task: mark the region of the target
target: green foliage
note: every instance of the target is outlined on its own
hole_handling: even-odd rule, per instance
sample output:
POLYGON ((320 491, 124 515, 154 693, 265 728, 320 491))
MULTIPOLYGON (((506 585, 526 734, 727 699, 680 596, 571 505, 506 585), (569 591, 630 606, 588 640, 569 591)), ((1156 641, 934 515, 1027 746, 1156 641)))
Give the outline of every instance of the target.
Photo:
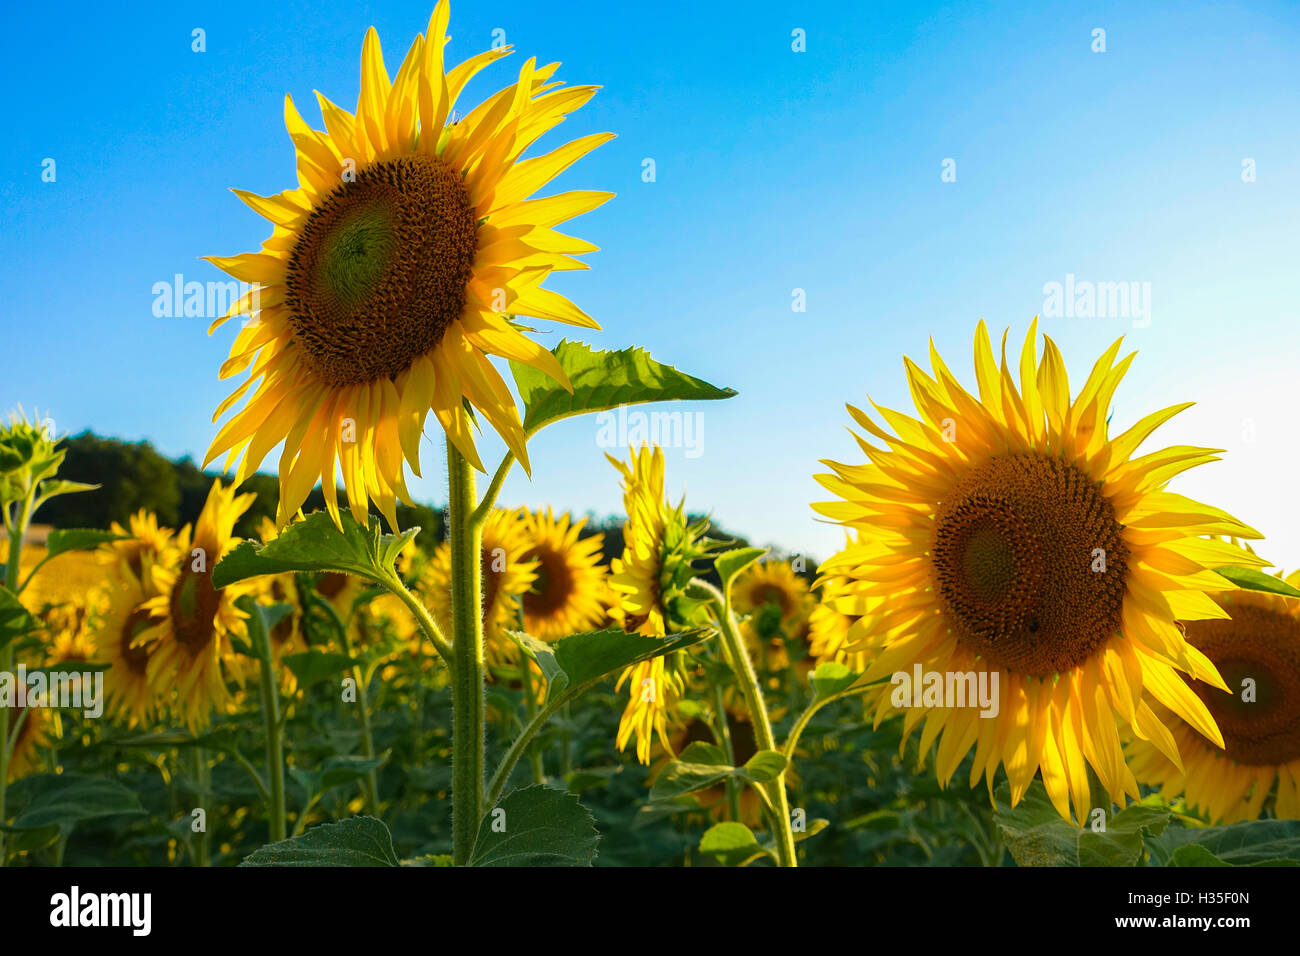
POLYGON ((551 423, 575 415, 612 409, 622 405, 679 400, 713 400, 733 397, 737 392, 728 388, 718 388, 654 360, 643 349, 631 348, 615 352, 594 351, 584 343, 562 340, 552 352, 569 378, 573 391, 569 392, 544 373, 525 363, 512 361, 511 365, 517 387, 525 407, 523 423, 526 432, 532 434, 551 423))
POLYGON ((20 778, 9 790, 16 812, 9 827, 16 830, 32 830, 55 826, 68 828, 82 822, 103 817, 139 814, 144 812, 136 794, 111 777, 45 773, 20 778))
POLYGON ((241 865, 246 866, 352 867, 382 867, 399 865, 389 830, 381 821, 369 816, 359 816, 333 823, 321 824, 296 837, 263 846, 248 856, 241 865))
POLYGON ((1243 589, 1272 593, 1294 598, 1300 597, 1300 591, 1278 578, 1258 569, 1233 566, 1226 566, 1215 569, 1219 574, 1243 589))
POLYGON ((483 817, 471 858, 471 866, 589 866, 594 861, 599 838, 592 815, 585 809, 574 795, 541 786, 533 786, 512 792, 483 817))
POLYGON ((358 575, 380 583, 392 579, 394 564, 401 550, 421 529, 412 527, 399 535, 384 534, 375 520, 363 528, 346 512, 341 514, 341 529, 326 513, 318 512, 290 526, 264 546, 246 540, 226 556, 213 571, 213 585, 219 588, 256 576, 294 571, 336 571, 358 575))

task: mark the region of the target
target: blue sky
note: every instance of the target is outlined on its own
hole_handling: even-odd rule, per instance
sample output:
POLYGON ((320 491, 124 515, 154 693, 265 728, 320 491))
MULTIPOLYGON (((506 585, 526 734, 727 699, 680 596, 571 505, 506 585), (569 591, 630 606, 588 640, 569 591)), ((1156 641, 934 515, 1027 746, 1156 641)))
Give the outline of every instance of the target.
MULTIPOLYGON (((601 347, 645 346, 657 358, 741 393, 728 402, 704 406, 701 454, 669 450, 670 488, 752 539, 824 558, 843 536, 812 517, 819 458, 858 460, 843 403, 908 404, 901 356, 924 358, 929 336, 968 383, 972 332, 979 317, 1020 339, 1052 283, 1135 283, 1146 314, 1044 317, 1078 383, 1099 353, 1120 334, 1141 354, 1116 398, 1116 427, 1180 400, 1199 402, 1155 437, 1228 449, 1225 459, 1186 476, 1177 489, 1230 509, 1268 535, 1265 553, 1289 568, 1300 565, 1300 510, 1294 506, 1300 341, 1300 8, 1288 3, 1214 4, 776 4, 638 5, 453 3, 449 59, 454 63, 490 45, 498 28, 518 52, 476 80, 462 102, 473 103, 511 81, 523 56, 564 63, 559 78, 604 89, 541 145, 606 129, 619 134, 551 187, 611 189, 619 195, 571 230, 599 245, 590 269, 551 280, 605 326, 585 338, 601 347), (793 30, 804 30, 807 51, 792 51, 793 30), (644 159, 655 160, 655 182, 642 181, 644 159), (796 289, 804 290, 806 312, 791 311, 796 289)), ((6 347, 0 405, 50 408, 61 433, 92 429, 200 458, 215 432, 210 413, 231 388, 216 377, 234 329, 206 337, 207 319, 154 317, 152 288, 159 281, 220 279, 198 256, 255 250, 268 229, 227 187, 269 194, 295 185, 292 149, 281 124, 284 93, 319 127, 312 89, 351 109, 357 99, 360 45, 367 25, 377 26, 392 70, 427 20, 431 3, 231 2, 127 11, 93 4, 14 7, 0 43, 0 80, 9 97, 0 192, 0 327, 6 347), (192 52, 192 29, 205 30, 206 52, 192 52), (55 182, 41 181, 46 158, 55 160, 55 182)), ((515 472, 501 500, 607 514, 620 510, 619 486, 590 417, 552 427, 533 443, 534 478, 515 472)), ((441 435, 434 435, 418 497, 442 502, 441 435)))

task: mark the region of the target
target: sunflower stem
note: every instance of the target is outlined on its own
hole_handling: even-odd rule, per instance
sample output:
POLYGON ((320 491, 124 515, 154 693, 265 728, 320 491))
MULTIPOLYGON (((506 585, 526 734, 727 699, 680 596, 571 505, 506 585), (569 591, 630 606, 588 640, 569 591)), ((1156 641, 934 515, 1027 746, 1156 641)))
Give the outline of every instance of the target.
MULTIPOLYGON (((8 504, 4 505, 5 524, 9 534, 9 549, 4 587, 16 595, 18 591, 18 584, 22 545, 30 518, 35 488, 29 478, 22 501, 18 503, 16 518, 11 519, 8 504)), ((7 787, 10 761, 12 756, 12 745, 10 730, 10 707, 0 707, 0 824, 7 822, 7 787)), ((0 652, 0 673, 11 673, 14 666, 14 649, 11 641, 0 652)), ((5 831, 0 830, 0 867, 7 866, 7 844, 5 831)))
POLYGON ((208 834, 206 826, 207 798, 210 785, 210 772, 205 751, 200 746, 191 747, 192 773, 194 778, 196 795, 199 807, 204 810, 204 829, 195 835, 195 865, 201 867, 210 866, 210 850, 208 834))
MULTIPOLYGON (((724 642, 727 647, 735 676, 751 716, 758 748, 762 750, 777 750, 761 689, 752 661, 740 635, 731 605, 730 587, 713 599, 713 607, 724 642)), ((788 800, 785 788, 785 771, 764 786, 772 802, 774 835, 777 845, 779 866, 796 868, 797 860, 788 800)))
MULTIPOLYGON (((537 715, 539 709, 534 690, 531 660, 525 655, 521 658, 521 670, 526 712, 528 723, 532 722, 537 715)), ((540 748, 533 747, 528 752, 534 783, 542 784, 545 779, 543 756, 540 748)))
POLYGON ((449 481, 449 521, 452 574, 451 589, 453 629, 453 775, 452 798, 453 828, 453 857, 455 865, 468 865, 483 810, 485 727, 485 666, 482 613, 481 521, 475 511, 475 471, 449 438, 447 442, 449 481))
MULTIPOLYGON (((727 762, 731 765, 735 766, 735 753, 723 695, 723 689, 720 684, 714 684, 714 710, 718 726, 717 731, 727 762)), ((734 776, 728 776, 726 783, 726 791, 731 821, 742 822, 740 811, 740 790, 738 782, 734 776)))
MULTIPOLYGON (((368 694, 368 681, 359 664, 354 664, 349 671, 356 688, 356 702, 360 711, 359 718, 363 756, 369 760, 375 757, 371 724, 368 694)), ((331 616, 345 654, 349 658, 354 658, 354 648, 350 637, 348 624, 328 600, 320 601, 331 616)), ((376 771, 372 769, 362 778, 362 789, 367 811, 378 817, 379 809, 378 785, 376 771)))
POLYGON ((286 838, 283 742, 279 695, 274 671, 270 645, 270 635, 259 629, 257 648, 260 665, 260 689, 266 739, 266 757, 269 788, 267 806, 270 843, 280 842, 286 838))
POLYGON ((490 513, 503 484, 516 459, 513 452, 507 452, 497 469, 482 499, 474 510, 473 521, 477 524, 481 525, 490 513))

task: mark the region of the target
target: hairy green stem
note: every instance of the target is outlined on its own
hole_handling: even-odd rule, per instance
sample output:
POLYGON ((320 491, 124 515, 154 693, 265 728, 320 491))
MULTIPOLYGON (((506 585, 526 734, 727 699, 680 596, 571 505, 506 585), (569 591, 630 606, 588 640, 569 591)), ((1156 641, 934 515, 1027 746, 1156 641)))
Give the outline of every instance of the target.
MULTIPOLYGON (((739 633, 732 609, 728 590, 714 599, 713 606, 724 641, 728 649, 733 669, 751 717, 758 749, 777 750, 760 685, 748 652, 739 633)), ((772 802, 774 834, 777 846, 779 864, 784 867, 796 867, 797 863, 789 806, 785 788, 785 771, 764 786, 772 802)))
POLYGON ((453 856, 455 865, 466 865, 469 861, 483 811, 485 727, 485 666, 482 613, 481 525, 475 513, 475 476, 473 468, 448 437, 447 450, 449 477, 449 515, 454 663, 453 668, 453 780, 452 784, 453 856))
MULTIPOLYGON (((723 689, 720 684, 714 684, 714 708, 718 727, 717 731, 728 763, 734 766, 736 761, 734 747, 723 696, 723 689)), ((732 775, 726 779, 726 791, 731 821, 741 822, 740 801, 740 784, 732 775)))
POLYGON ((452 668, 454 664, 454 648, 446 639, 437 623, 427 609, 404 584, 395 573, 390 580, 383 582, 388 589, 405 604, 412 613, 426 636, 435 647, 447 665, 452 668))
MULTIPOLYGON (((535 718, 538 712, 538 706, 534 691, 531 662, 525 654, 521 661, 522 680, 526 711, 529 723, 535 718)), ((543 755, 539 748, 532 748, 529 752, 529 759, 535 784, 543 784, 545 777, 543 755)))
POLYGON ((276 683, 270 647, 270 634, 263 633, 260 637, 258 651, 260 662, 260 686, 266 738, 266 757, 269 788, 267 807, 269 822, 270 842, 278 842, 286 839, 286 824, 283 745, 279 693, 276 683))
POLYGON ((486 807, 494 807, 500 799, 506 783, 518 761, 542 726, 560 709, 561 705, 558 701, 551 701, 533 717, 512 744, 495 771, 489 784, 486 807))
MULTIPOLYGON (((17 595, 22 545, 30 518, 34 487, 29 482, 18 508, 16 520, 11 520, 8 505, 4 506, 6 528, 9 534, 9 549, 4 587, 17 595)), ((12 754, 12 745, 10 739, 10 707, 0 707, 0 824, 7 822, 7 792, 9 768, 12 754)), ((13 643, 8 643, 0 653, 0 673, 11 673, 14 668, 14 654, 13 643)), ((0 867, 7 865, 7 843, 5 831, 0 830, 0 867)))
MULTIPOLYGON (((359 664, 354 664, 349 671, 356 688, 363 757, 374 759, 375 753, 371 725, 367 676, 363 673, 359 664)), ((325 606, 333 621, 346 657, 354 658, 354 648, 350 637, 348 624, 328 600, 322 600, 320 605, 325 606)), ((379 805, 377 774, 372 768, 363 776, 362 789, 367 812, 378 817, 379 805)))

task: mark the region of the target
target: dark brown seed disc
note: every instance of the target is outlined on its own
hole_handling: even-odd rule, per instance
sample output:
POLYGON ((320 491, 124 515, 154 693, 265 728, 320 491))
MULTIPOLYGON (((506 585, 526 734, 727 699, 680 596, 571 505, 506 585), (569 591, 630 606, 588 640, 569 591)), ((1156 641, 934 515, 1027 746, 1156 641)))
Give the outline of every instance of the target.
POLYGON ((935 587, 949 628, 964 646, 1012 673, 1044 677, 1067 671, 1083 663, 1120 628, 1125 591, 1128 550, 1113 508, 1096 483, 1076 467, 1058 457, 1020 454, 996 457, 967 473, 937 509, 930 550, 935 587))
POLYGON ((553 616, 565 606, 571 598, 574 590, 574 582, 571 570, 563 555, 550 546, 544 546, 531 551, 524 556, 524 561, 537 560, 536 579, 530 589, 522 597, 524 611, 531 616, 544 619, 553 616))
POLYGON ((476 217, 460 173, 432 156, 414 155, 379 162, 357 173, 355 181, 342 183, 311 213, 291 253, 286 278, 285 302, 296 341, 302 348, 305 362, 321 382, 336 387, 395 377, 440 343, 447 327, 462 314, 477 247, 476 217))
POLYGON ((220 596, 212 584, 210 573, 193 571, 188 565, 182 569, 170 595, 170 613, 174 636, 192 655, 196 655, 208 645, 216 633, 216 617, 220 607, 220 596))
POLYGON ((1237 601, 1226 606, 1233 618, 1186 622, 1187 639, 1213 662, 1230 690, 1229 694, 1198 681, 1188 682, 1209 708, 1224 738, 1226 756, 1243 765, 1278 765, 1300 758, 1300 620, 1285 611, 1237 601))
POLYGON ((137 675, 145 675, 149 658, 149 647, 132 645, 138 633, 150 624, 150 617, 147 611, 137 608, 129 614, 123 623, 119 636, 119 648, 123 659, 128 668, 137 675))

